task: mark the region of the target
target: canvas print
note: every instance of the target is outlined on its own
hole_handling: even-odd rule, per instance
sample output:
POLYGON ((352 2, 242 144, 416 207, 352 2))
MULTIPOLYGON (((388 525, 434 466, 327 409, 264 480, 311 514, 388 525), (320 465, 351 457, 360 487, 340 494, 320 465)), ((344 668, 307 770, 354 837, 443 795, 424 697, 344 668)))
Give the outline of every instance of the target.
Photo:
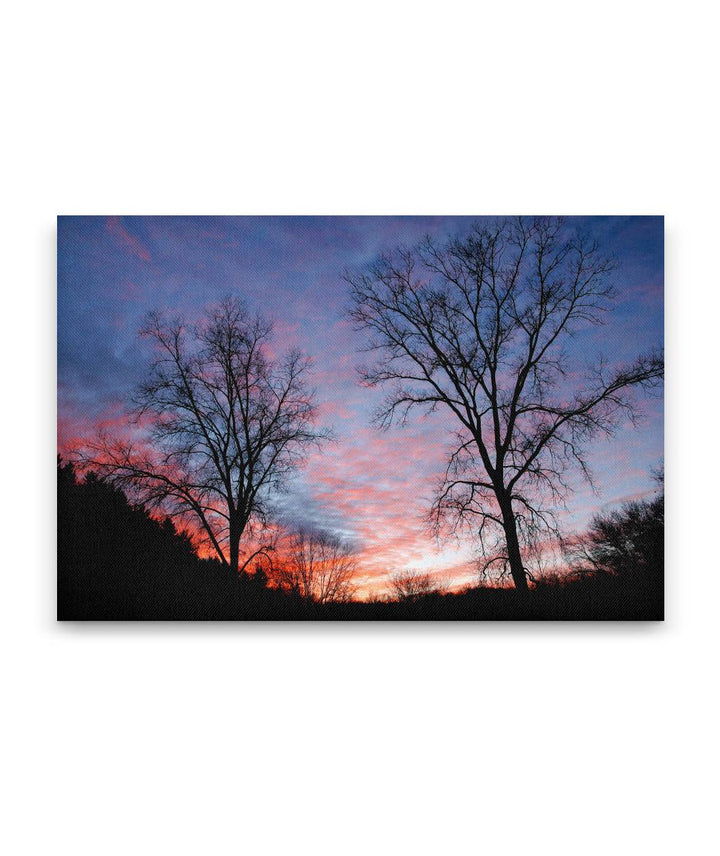
POLYGON ((467 620, 660 620, 664 613, 663 358, 663 218, 654 216, 356 217, 62 216, 58 218, 58 618, 62 620, 467 620))

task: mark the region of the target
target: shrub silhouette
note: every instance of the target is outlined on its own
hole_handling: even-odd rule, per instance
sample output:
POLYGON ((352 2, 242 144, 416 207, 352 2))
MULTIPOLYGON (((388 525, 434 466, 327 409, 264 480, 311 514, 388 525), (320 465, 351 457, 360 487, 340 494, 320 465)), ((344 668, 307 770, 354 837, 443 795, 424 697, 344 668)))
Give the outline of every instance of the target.
POLYGON ((664 570, 664 494, 653 499, 626 503, 618 510, 595 515, 586 534, 570 546, 567 555, 571 568, 576 576, 590 578, 598 585, 616 589, 628 601, 640 609, 661 618, 663 611, 664 570))

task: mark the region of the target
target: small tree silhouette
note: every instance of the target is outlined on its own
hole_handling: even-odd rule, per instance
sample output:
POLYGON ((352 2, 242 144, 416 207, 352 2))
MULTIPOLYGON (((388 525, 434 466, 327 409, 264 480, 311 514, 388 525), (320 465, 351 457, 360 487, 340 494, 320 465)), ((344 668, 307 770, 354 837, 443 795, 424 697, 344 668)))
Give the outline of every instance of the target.
POLYGON ((308 529, 296 533, 291 540, 286 561, 278 573, 279 581, 286 589, 297 592, 302 597, 320 604, 333 603, 346 603, 351 600, 356 590, 353 580, 357 565, 352 545, 329 533, 308 529))
POLYGON ((655 585, 661 589, 664 569, 664 494, 650 500, 626 502, 620 509, 594 516, 587 533, 569 544, 566 554, 573 570, 580 575, 601 573, 627 580, 643 581, 655 585))
POLYGON ((441 587, 430 574, 409 570, 397 572, 390 577, 390 589, 395 599, 405 602, 410 601, 415 601, 422 597, 439 591, 441 587))

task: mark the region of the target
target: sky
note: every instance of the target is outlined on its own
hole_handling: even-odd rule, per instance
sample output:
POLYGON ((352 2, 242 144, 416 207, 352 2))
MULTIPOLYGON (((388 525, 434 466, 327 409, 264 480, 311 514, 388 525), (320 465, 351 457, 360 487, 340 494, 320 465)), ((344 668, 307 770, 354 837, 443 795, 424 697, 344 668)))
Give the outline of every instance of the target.
MULTIPOLYGON (((360 592, 382 591, 390 574, 407 569, 430 571, 459 586, 475 578, 475 547, 469 539, 435 541, 422 524, 435 482, 443 469, 452 424, 444 414, 412 417, 408 425, 381 431, 371 424, 371 413, 384 394, 360 387, 356 378, 365 334, 355 331, 347 318, 348 289, 341 272, 361 269, 386 250, 415 243, 427 234, 439 239, 465 234, 481 217, 66 217, 58 217, 58 446, 61 454, 102 427, 120 433, 127 429, 126 404, 135 387, 143 380, 150 362, 149 344, 137 335, 149 310, 159 310, 191 320, 200 318, 206 306, 234 294, 275 322, 273 348, 300 347, 314 359, 312 384, 316 390, 321 424, 332 426, 338 441, 310 457, 276 505, 286 525, 311 525, 339 533, 357 544, 360 592)), ((663 343, 663 220, 658 217, 569 217, 567 226, 586 230, 621 264, 613 277, 618 296, 610 324, 593 331, 575 347, 580 360, 602 350, 612 362, 632 359, 637 353, 663 343)), ((589 455, 598 488, 597 494, 579 480, 563 519, 566 530, 581 530, 596 511, 608 509, 627 499, 647 495, 655 488, 651 473, 663 460, 663 402, 647 400, 639 426, 623 425, 613 440, 593 442, 589 455)))

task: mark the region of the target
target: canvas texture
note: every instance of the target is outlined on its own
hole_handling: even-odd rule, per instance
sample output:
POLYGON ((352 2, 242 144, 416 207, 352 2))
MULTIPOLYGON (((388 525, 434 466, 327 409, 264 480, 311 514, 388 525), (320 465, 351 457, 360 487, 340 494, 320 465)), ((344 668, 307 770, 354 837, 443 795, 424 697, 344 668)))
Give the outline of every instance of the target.
POLYGON ((71 621, 116 620, 311 621, 661 620, 664 614, 663 355, 664 223, 657 216, 211 217, 59 216, 58 221, 58 619, 71 621))

